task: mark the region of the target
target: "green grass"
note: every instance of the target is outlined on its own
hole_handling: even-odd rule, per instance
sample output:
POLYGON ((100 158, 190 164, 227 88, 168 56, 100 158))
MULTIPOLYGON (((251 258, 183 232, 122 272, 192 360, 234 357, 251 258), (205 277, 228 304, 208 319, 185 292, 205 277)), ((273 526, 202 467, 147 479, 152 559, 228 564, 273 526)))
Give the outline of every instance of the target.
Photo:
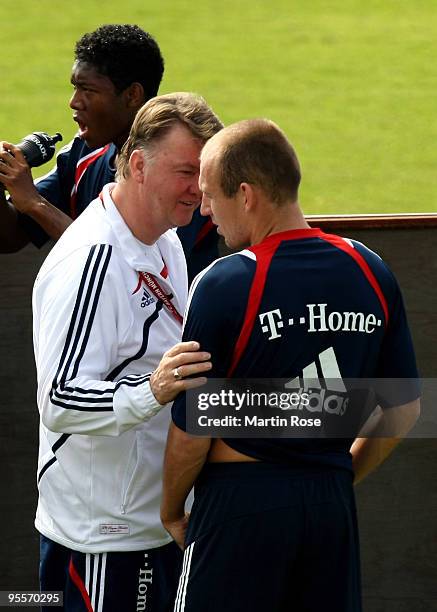
POLYGON ((69 79, 75 41, 84 33, 103 23, 120 22, 138 23, 157 37, 166 60, 166 72, 161 91, 190 90, 202 93, 226 124, 246 117, 263 116, 271 118, 283 128, 295 146, 303 168, 302 206, 309 213, 436 211, 437 175, 437 69, 437 5, 434 0, 299 0, 251 0, 157 1, 78 0, 74 3, 49 0, 18 0, 0 5, 2 32, 0 118, 0 137, 14 142, 32 130, 61 131, 68 140, 75 130, 67 103, 71 90, 69 79))

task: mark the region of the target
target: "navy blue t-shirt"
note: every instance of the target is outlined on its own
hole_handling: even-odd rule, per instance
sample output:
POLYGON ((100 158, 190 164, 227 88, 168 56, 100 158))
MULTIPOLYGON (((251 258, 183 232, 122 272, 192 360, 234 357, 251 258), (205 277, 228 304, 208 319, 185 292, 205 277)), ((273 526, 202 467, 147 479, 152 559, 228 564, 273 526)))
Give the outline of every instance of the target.
MULTIPOLYGON (((72 218, 76 218, 101 191, 104 185, 114 181, 115 175, 114 165, 117 149, 113 143, 98 149, 91 150, 77 135, 71 142, 59 151, 54 169, 46 175, 35 181, 39 193, 52 204, 72 218)), ((187 259, 188 273, 190 280, 197 274, 218 257, 218 237, 209 217, 202 217, 198 208, 190 224, 177 230, 187 259)), ((19 222, 31 240, 37 247, 41 247, 50 237, 30 216, 20 214, 19 222)))
MULTIPOLYGON (((287 231, 270 236, 259 244, 241 252, 218 260, 193 281, 182 340, 198 340, 202 349, 211 352, 213 367, 209 378, 305 378, 309 375, 348 379, 369 378, 418 378, 415 357, 401 294, 395 278, 384 262, 373 252, 358 242, 323 233, 319 228, 287 231)), ((243 439, 225 438, 225 442, 234 449, 262 460, 296 464, 307 463, 330 465, 351 469, 350 447, 352 439, 243 439)), ((185 394, 181 394, 174 402, 172 413, 174 423, 182 429, 186 428, 185 394)), ((393 398, 391 405, 406 403, 418 397, 417 386, 413 384, 412 397, 393 398)))

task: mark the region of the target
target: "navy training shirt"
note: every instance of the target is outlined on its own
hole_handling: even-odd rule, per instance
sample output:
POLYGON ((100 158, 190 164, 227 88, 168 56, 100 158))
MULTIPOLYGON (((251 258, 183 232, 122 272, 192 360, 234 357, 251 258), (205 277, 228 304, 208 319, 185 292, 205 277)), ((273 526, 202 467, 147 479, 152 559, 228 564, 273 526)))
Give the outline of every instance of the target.
MULTIPOLYGON (((197 340, 202 349, 211 353, 213 368, 209 374, 209 378, 302 378, 311 370, 327 377, 335 372, 343 378, 418 378, 415 357, 401 294, 394 276, 380 257, 359 242, 324 233, 319 228, 287 231, 270 236, 259 244, 241 252, 218 260, 196 278, 192 285, 186 317, 183 340, 197 340)), ((262 460, 299 465, 330 465, 351 469, 350 446, 353 439, 243 439, 225 438, 225 442, 235 450, 262 460)), ((185 394, 180 394, 173 404, 172 415, 175 424, 184 431, 186 415, 185 394)), ((393 398, 392 406, 418 398, 417 386, 413 385, 412 397, 393 398)))
MULTIPOLYGON (((77 135, 73 140, 59 151, 53 170, 34 182, 40 194, 51 203, 73 219, 83 212, 90 202, 99 195, 104 185, 115 180, 115 171, 114 167, 117 150, 113 143, 98 149, 90 149, 77 135)), ((218 257, 218 236, 212 223, 210 217, 201 217, 199 208, 195 210, 191 224, 177 230, 187 259, 189 281, 218 257)), ((49 240, 47 233, 29 215, 19 214, 19 222, 32 242, 39 248, 49 240)))

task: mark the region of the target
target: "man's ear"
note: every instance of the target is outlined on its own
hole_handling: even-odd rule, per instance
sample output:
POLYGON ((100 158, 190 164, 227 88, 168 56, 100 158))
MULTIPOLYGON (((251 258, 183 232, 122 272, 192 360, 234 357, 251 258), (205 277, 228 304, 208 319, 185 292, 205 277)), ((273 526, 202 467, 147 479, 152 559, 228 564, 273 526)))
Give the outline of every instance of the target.
POLYGON ((123 92, 124 98, 125 96, 126 103, 129 108, 133 108, 138 109, 144 104, 145 100, 144 87, 138 82, 134 82, 126 88, 123 92))
POLYGON ((141 183, 144 181, 146 161, 145 159, 144 152, 140 149, 135 149, 131 154, 129 160, 129 166, 131 175, 137 183, 141 183))
POLYGON ((241 203, 243 204, 245 212, 248 212, 252 210, 255 202, 255 194, 254 189, 252 185, 248 183, 241 183, 239 189, 239 194, 241 199, 241 203))

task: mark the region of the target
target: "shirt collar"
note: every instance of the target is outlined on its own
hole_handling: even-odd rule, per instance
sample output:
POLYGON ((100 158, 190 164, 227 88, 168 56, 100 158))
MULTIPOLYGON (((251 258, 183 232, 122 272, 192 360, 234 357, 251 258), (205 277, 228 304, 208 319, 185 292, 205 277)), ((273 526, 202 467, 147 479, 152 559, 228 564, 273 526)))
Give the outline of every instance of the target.
POLYGON ((107 218, 112 228, 119 245, 124 258, 131 267, 138 271, 146 271, 155 274, 160 274, 164 266, 164 258, 160 247, 164 245, 167 241, 167 232, 162 236, 152 245, 147 245, 143 243, 135 237, 127 225, 111 197, 111 192, 116 183, 111 183, 104 186, 101 196, 102 203, 105 209, 107 218))

